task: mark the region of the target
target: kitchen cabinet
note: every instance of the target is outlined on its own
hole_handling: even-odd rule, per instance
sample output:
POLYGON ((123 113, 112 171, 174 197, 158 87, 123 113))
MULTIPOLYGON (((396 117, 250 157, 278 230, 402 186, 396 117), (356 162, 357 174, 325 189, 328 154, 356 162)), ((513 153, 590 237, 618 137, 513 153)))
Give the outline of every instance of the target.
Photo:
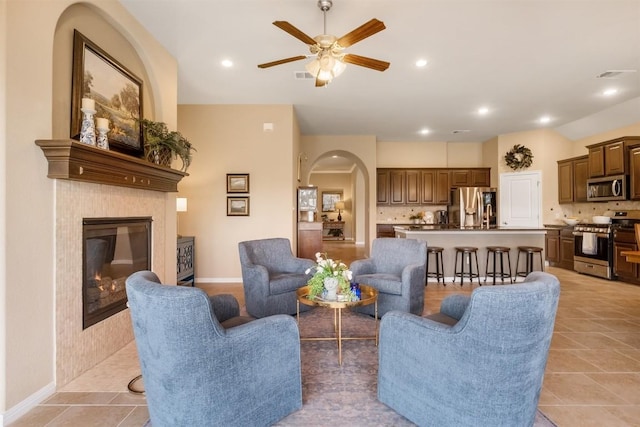
POLYGON ((550 266, 557 266, 560 261, 560 229, 554 228, 548 228, 545 239, 545 251, 546 259, 550 266))
POLYGON ((490 187, 490 168, 472 168, 474 169, 455 170, 451 170, 451 187, 471 186, 482 187, 490 187))
POLYGON ((394 225, 392 224, 377 224, 377 238, 388 237, 395 237, 394 225))
POLYGON ((614 264, 613 266, 614 274, 618 280, 631 283, 640 284, 640 277, 638 265, 637 263, 628 262, 625 256, 621 255, 621 252, 628 251, 637 251, 638 249, 635 238, 635 233, 633 229, 626 230, 622 229, 616 229, 614 233, 613 252, 614 250, 613 259, 614 264))
POLYGON ((587 202, 587 181, 589 173, 589 156, 582 156, 558 161, 558 199, 559 203, 587 202))
POLYGON ((490 183, 490 168, 455 169, 421 168, 411 169, 389 168, 378 168, 377 173, 377 205, 448 205, 450 201, 450 192, 452 187, 465 186, 471 186, 488 187, 490 183))
POLYGON ((566 227, 562 228, 547 228, 547 233, 545 239, 545 247, 546 259, 550 266, 561 268, 569 270, 573 270, 574 242, 573 227, 566 227))
POLYGON ((630 200, 640 200, 640 147, 630 149, 629 155, 630 177, 630 200))
POLYGON ((573 227, 566 227, 561 230, 560 234, 559 257, 559 263, 558 267, 569 270, 574 270, 574 264, 575 238, 573 235, 573 227))
POLYGON ((383 169, 377 169, 377 177, 376 181, 377 193, 377 204, 381 205, 390 204, 389 174, 389 170, 383 169))
POLYGON ((307 258, 312 260, 316 259, 315 254, 322 251, 323 229, 323 222, 298 222, 297 245, 297 256, 301 258, 307 258))
POLYGON ((630 173, 629 166, 629 150, 635 146, 640 145, 640 136, 626 136, 588 146, 589 154, 589 177, 596 177, 618 175, 622 175, 630 173))

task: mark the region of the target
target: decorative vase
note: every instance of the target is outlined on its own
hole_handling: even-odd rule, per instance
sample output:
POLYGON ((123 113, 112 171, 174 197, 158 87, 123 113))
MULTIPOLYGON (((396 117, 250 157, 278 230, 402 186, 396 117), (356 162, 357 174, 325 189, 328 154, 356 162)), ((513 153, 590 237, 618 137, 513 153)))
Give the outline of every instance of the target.
POLYGON ((96 110, 90 109, 82 108, 83 116, 81 127, 80 138, 80 142, 86 144, 95 146, 96 144, 95 126, 93 116, 96 112, 96 110))
POLYGON ((325 291, 326 289, 326 299, 331 300, 336 300, 337 298, 337 292, 339 281, 337 277, 327 277, 323 280, 325 291))
POLYGON ((109 150, 109 146, 107 134, 108 130, 108 128, 103 128, 97 127, 98 134, 96 143, 97 147, 105 150, 109 150))

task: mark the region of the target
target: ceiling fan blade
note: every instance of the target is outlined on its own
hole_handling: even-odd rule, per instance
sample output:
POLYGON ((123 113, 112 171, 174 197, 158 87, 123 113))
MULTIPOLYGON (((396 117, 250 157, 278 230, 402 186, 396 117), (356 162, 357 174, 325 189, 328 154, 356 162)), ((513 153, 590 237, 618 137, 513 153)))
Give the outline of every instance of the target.
POLYGON ((304 43, 310 45, 316 45, 317 43, 315 40, 288 22, 286 21, 277 21, 273 22, 273 26, 274 25, 298 39, 304 43))
POLYGON ((300 60, 308 58, 306 56, 302 55, 298 56, 283 59, 271 62, 260 64, 257 66, 260 68, 266 68, 283 64, 300 60))
POLYGON ((315 87, 321 87, 325 86, 328 82, 328 81, 317 79, 319 78, 316 78, 315 85, 315 87))
POLYGON ((378 20, 374 18, 364 24, 338 39, 337 42, 341 47, 346 48, 370 36, 375 34, 380 31, 384 30, 386 28, 383 22, 378 20))
POLYGON ((391 64, 388 62, 366 57, 353 54, 346 54, 342 59, 343 62, 365 67, 379 71, 385 71, 391 64))

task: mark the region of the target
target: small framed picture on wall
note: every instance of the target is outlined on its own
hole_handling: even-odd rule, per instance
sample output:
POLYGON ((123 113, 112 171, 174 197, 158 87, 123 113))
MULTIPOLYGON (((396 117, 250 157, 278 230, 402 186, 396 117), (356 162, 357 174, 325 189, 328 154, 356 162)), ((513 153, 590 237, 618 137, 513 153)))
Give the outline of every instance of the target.
POLYGON ((227 197, 227 216, 249 216, 249 197, 227 197))
POLYGON ((249 174, 227 174, 227 193, 249 193, 249 174))

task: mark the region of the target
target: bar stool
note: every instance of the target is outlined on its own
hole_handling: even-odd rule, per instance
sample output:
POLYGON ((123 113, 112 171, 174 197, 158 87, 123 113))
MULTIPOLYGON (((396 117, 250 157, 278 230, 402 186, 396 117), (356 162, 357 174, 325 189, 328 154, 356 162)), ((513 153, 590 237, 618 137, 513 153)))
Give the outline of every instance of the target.
POLYGON ((472 285, 473 283, 473 278, 477 278, 480 286, 479 275, 479 271, 477 253, 478 247, 462 246, 453 248, 456 252, 455 258, 453 283, 455 283, 455 277, 461 277, 460 285, 462 286, 464 282, 464 277, 468 277, 472 285), (472 259, 471 255, 475 255, 475 274, 473 271, 472 259), (469 271, 466 272, 464 267, 467 262, 469 265, 469 271), (458 271, 458 259, 460 256, 460 271, 458 271))
POLYGON ((538 253, 540 264, 540 271, 544 271, 544 263, 542 255, 543 248, 539 247, 531 246, 518 246, 518 254, 516 264, 516 277, 525 277, 533 271, 534 258, 534 254, 538 253), (519 262, 520 254, 525 254, 525 270, 523 271, 519 270, 519 262))
POLYGON ((511 283, 513 283, 510 258, 510 248, 503 246, 489 246, 487 249, 487 256, 484 282, 486 283, 488 276, 492 276, 494 286, 496 283, 496 276, 501 278, 502 283, 504 283, 504 279, 508 277, 511 283), (496 258, 499 254, 500 258, 500 272, 496 272, 496 258), (504 257, 505 253, 507 257, 508 273, 504 270, 504 257), (489 265, 490 257, 493 257, 493 271, 488 270, 489 265))
POLYGON ((440 283, 440 279, 442 279, 442 284, 446 286, 444 279, 443 254, 443 248, 434 246, 428 247, 427 248, 426 273, 425 286, 428 284, 428 277, 435 277, 437 283, 440 283), (436 271, 434 272, 429 269, 430 262, 429 262, 431 253, 435 258, 435 267, 436 271))

